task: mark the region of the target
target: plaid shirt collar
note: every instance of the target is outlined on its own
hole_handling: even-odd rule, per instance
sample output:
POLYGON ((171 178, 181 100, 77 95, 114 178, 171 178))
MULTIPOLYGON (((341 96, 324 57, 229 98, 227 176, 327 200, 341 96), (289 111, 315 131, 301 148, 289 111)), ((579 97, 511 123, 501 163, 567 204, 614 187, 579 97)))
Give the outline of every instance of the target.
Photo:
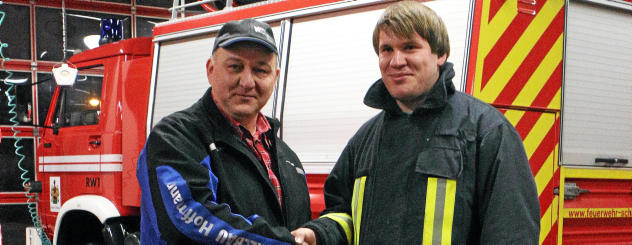
POLYGON ((260 139, 263 140, 265 139, 265 133, 272 129, 268 121, 264 115, 260 111, 257 115, 256 124, 256 130, 254 135, 251 135, 250 131, 244 127, 241 123, 235 120, 222 109, 215 100, 211 94, 213 101, 217 106, 218 109, 223 116, 230 121, 234 129, 238 134, 243 141, 247 138, 251 138, 256 141, 260 139))

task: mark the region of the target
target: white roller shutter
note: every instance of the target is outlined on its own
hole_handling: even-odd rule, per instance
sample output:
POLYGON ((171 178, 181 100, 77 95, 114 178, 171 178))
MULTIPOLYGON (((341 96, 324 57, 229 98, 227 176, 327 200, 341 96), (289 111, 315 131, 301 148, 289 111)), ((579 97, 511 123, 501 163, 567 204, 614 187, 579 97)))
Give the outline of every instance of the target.
POLYGON ((186 108, 192 104, 200 98, 209 86, 206 76, 205 64, 210 55, 214 38, 207 35, 172 41, 161 43, 158 61, 158 66, 155 87, 155 96, 153 114, 153 122, 152 126, 159 122, 160 119, 172 113, 186 108))
POLYGON ((622 4, 623 8, 607 7, 582 1, 570 1, 567 19, 563 101, 562 118, 561 163, 567 165, 608 165, 604 163, 595 163, 596 158, 632 160, 632 9, 632 4, 622 4))
MULTIPOLYGON (((158 55, 158 66, 155 85, 155 97, 152 109, 153 113, 151 126, 155 125, 160 119, 174 112, 187 108, 201 98, 204 93, 210 85, 206 76, 206 61, 210 57, 215 36, 215 32, 213 33, 181 38, 171 41, 167 41, 161 42, 158 55)), ((271 25, 277 44, 279 44, 280 28, 278 23, 271 25)), ((269 116, 272 114, 272 103, 267 103, 262 112, 269 116)))
MULTIPOLYGON (((308 173, 329 173, 331 169, 348 141, 358 128, 378 111, 363 104, 363 98, 370 85, 380 78, 377 56, 374 52, 372 44, 372 33, 375 24, 387 4, 339 12, 295 19, 293 23, 283 118, 283 138, 299 156, 308 173)), ((457 1, 441 1, 425 2, 428 6, 436 10, 448 27, 451 44, 451 54, 449 61, 454 62, 457 75, 454 79, 455 85, 460 88, 469 4, 464 0, 457 1)))

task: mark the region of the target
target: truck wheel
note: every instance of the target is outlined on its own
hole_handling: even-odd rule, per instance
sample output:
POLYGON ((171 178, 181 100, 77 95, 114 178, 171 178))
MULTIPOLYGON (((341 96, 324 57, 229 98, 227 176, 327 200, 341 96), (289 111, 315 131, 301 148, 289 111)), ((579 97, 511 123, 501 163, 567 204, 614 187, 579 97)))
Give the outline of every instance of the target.
POLYGON ((103 245, 104 243, 103 238, 101 234, 101 230, 103 226, 99 220, 93 214, 83 211, 73 211, 65 214, 61 223, 57 240, 57 245, 63 245, 67 244, 71 245, 80 244, 103 245))

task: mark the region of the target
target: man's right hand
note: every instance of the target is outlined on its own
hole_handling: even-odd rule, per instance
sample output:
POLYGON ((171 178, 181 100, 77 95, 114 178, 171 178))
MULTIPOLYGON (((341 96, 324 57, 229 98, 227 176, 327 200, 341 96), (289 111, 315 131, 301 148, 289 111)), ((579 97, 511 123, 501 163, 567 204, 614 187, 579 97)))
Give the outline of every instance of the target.
POLYGON ((296 243, 300 245, 317 245, 316 236, 314 232, 314 231, 308 228, 299 228, 291 232, 291 233, 295 238, 296 243))

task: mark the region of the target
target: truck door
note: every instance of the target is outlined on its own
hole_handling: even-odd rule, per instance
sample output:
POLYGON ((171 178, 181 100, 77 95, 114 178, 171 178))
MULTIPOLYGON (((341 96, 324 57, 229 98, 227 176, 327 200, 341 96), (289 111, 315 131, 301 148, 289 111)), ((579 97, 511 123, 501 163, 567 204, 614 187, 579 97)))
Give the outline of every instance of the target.
POLYGON ((52 101, 56 101, 47 123, 57 129, 47 129, 40 141, 39 171, 42 177, 43 187, 47 195, 42 195, 40 205, 44 215, 49 218, 47 223, 54 226, 55 218, 63 203, 73 196, 85 193, 86 180, 84 175, 88 172, 95 172, 100 171, 102 159, 101 155, 102 151, 101 139, 103 128, 101 121, 102 115, 101 111, 102 85, 103 77, 102 69, 92 69, 86 70, 80 70, 77 80, 73 86, 60 87, 52 101))

